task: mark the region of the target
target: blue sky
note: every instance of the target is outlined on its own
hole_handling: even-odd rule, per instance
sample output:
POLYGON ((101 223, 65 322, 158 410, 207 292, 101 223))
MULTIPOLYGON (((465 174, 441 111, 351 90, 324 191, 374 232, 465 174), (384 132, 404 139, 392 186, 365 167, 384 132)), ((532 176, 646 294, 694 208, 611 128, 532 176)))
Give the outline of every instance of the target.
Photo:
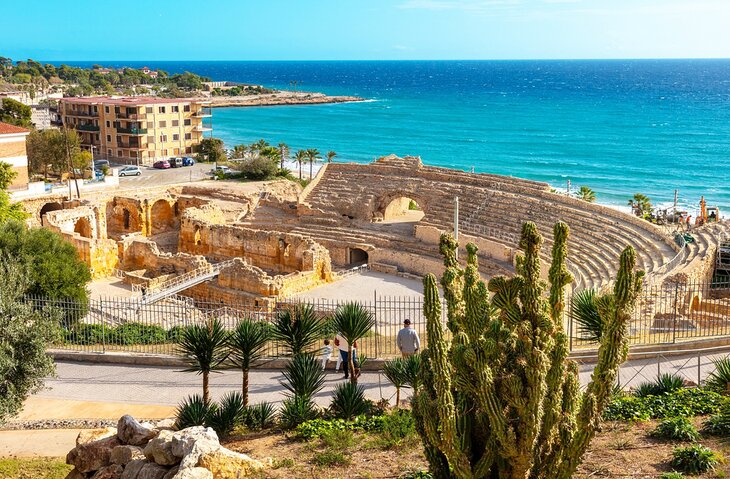
POLYGON ((730 57, 730 0, 308 0, 122 0, 78 0, 63 2, 56 0, 5 0, 0 15, 0 55, 16 59, 61 60, 268 60, 405 59, 489 59, 730 57))

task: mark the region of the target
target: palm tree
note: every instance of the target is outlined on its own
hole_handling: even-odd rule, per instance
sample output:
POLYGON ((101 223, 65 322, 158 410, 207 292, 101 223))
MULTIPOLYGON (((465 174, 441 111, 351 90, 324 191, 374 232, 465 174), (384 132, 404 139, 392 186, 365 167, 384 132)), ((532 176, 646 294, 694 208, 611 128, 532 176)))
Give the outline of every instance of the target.
POLYGON ((348 364, 350 373, 350 379, 352 383, 357 383, 358 376, 355 372, 353 356, 353 344, 368 333, 375 324, 372 314, 359 303, 347 303, 337 308, 332 319, 332 325, 348 343, 348 364))
POLYGON ((249 150, 247 145, 242 144, 240 145, 236 145, 230 152, 229 158, 233 159, 243 159, 248 155, 249 150))
POLYGON ((389 381, 393 384, 396 389, 396 407, 400 407, 400 392, 401 388, 406 387, 405 358, 395 358, 395 359, 384 362, 382 370, 383 373, 389 381))
POLYGON ((280 169, 284 170, 284 161, 286 157, 287 159, 289 152, 289 148, 287 144, 283 142, 279 142, 278 146, 280 153, 280 169))
POLYGON ((590 188, 586 186, 581 186, 577 193, 578 198, 590 203, 595 202, 596 198, 595 192, 590 188))
POLYGON ((326 157, 327 163, 332 163, 337 154, 335 151, 329 151, 326 153, 326 157))
POLYGON ((597 293, 594 289, 585 289, 574 293, 571 307, 572 315, 577 324, 580 338, 593 342, 600 342, 604 328, 602 319, 599 313, 597 302, 598 298, 597 293))
POLYGON ((185 328, 177 340, 178 352, 189 366, 184 372, 195 372, 203 375, 203 399, 206 404, 210 404, 209 377, 211 372, 219 370, 228 356, 227 342, 228 335, 219 319, 214 319, 207 325, 195 325, 185 328))
POLYGON ((298 163, 299 167, 299 179, 301 182, 302 176, 302 163, 306 160, 307 156, 308 156, 306 151, 304 150, 297 150, 297 151, 294 158, 297 163, 298 163))
POLYGON ((293 357, 302 354, 315 343, 325 335, 326 323, 316 316, 313 306, 306 304, 300 304, 291 309, 284 309, 277 312, 273 325, 272 335, 273 339, 283 343, 287 350, 293 357))
POLYGON ((229 361, 242 370, 242 393, 244 406, 248 406, 248 396, 249 374, 251 363, 263 356, 265 347, 267 342, 271 336, 271 332, 268 322, 257 321, 247 318, 242 321, 230 335, 228 341, 228 345, 230 352, 229 361))
POLYGON ((321 159, 321 155, 317 148, 306 149, 306 155, 310 165, 310 181, 313 177, 313 163, 321 159))
POLYGON ((652 207, 650 199, 647 196, 640 193, 636 193, 633 198, 628 201, 628 205, 632 207, 633 212, 640 217, 645 218, 651 213, 652 207))

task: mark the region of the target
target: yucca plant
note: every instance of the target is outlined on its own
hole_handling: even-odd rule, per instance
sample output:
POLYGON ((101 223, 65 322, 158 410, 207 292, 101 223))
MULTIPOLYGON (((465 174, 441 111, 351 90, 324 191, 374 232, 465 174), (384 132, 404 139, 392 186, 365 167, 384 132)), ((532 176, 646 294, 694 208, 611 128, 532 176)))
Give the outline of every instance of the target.
POLYGON ((367 413, 369 408, 368 403, 364 396, 365 392, 364 387, 351 382, 347 382, 337 385, 334 391, 330 409, 334 414, 338 418, 349 420, 357 416, 367 413))
POLYGON ((273 426, 275 422, 276 412, 274 406, 268 402, 262 402, 248 407, 246 414, 246 426, 253 430, 258 430, 267 428, 273 426))
POLYGON ((396 358, 384 362, 382 369, 383 373, 389 381, 393 384, 396 389, 396 407, 400 407, 400 393, 402 388, 407 386, 408 379, 406 371, 406 360, 403 358, 396 358))
POLYGON ((282 373, 286 381, 279 382, 281 385, 294 396, 310 399, 323 388, 325 380, 325 374, 322 369, 320 361, 311 353, 295 355, 287 364, 282 373))
POLYGON ((577 324, 580 338, 586 340, 593 342, 600 342, 602 336, 604 325, 596 304, 597 292, 593 289, 584 289, 573 294, 571 309, 573 318, 577 324))
POLYGON ((273 338, 282 344, 290 355, 294 356, 303 353, 323 337, 327 326, 326 322, 317 317, 315 310, 311 305, 305 304, 299 304, 290 309, 289 308, 278 311, 273 325, 272 334, 273 338))
POLYGON ((206 423, 207 426, 212 427, 221 438, 227 437, 233 430, 237 426, 243 424, 246 410, 243 401, 243 396, 238 392, 228 392, 221 400, 217 406, 213 410, 209 412, 206 423))
POLYGON ((355 365, 353 355, 353 344, 367 334, 376 323, 371 313, 365 307, 358 303, 346 303, 337 308, 332 318, 332 325, 348 343, 348 365, 350 373, 350 380, 353 384, 357 383, 358 376, 355 372, 355 365))
POLYGON ((279 420, 283 428, 292 429, 306 421, 318 418, 320 415, 320 411, 311 399, 303 397, 293 396, 285 399, 282 403, 282 408, 279 414, 279 420))
POLYGON ((404 371, 406 381, 405 386, 413 389, 414 395, 419 388, 420 384, 420 379, 421 357, 420 353, 418 353, 405 358, 404 371))
POLYGON ((267 342, 271 336, 271 330, 268 323, 261 321, 257 321, 247 318, 238 324, 236 328, 230 335, 228 341, 228 345, 230 352, 229 361, 241 370, 242 374, 242 394, 244 407, 248 405, 249 373, 252 362, 259 359, 263 356, 267 342))
POLYGON ((684 380, 675 374, 666 373, 657 377, 654 381, 641 383, 635 390, 634 395, 638 397, 657 396, 676 391, 684 387, 684 380))
POLYGON ((227 358, 229 353, 227 348, 228 334, 220 320, 216 318, 210 321, 208 325, 193 325, 183 330, 177 341, 178 352, 189 366, 184 371, 202 374, 203 380, 203 399, 206 404, 210 402, 209 381, 210 373, 220 369, 227 358))
POLYGON ((197 426, 202 426, 206 424, 211 409, 216 410, 215 404, 211 405, 205 401, 202 396, 195 394, 185 398, 178 407, 175 413, 176 420, 175 424, 175 428, 179 430, 190 427, 197 426))
POLYGON ((730 357, 726 357, 713 361, 715 369, 709 376, 706 382, 706 386, 710 389, 721 394, 730 394, 730 357))

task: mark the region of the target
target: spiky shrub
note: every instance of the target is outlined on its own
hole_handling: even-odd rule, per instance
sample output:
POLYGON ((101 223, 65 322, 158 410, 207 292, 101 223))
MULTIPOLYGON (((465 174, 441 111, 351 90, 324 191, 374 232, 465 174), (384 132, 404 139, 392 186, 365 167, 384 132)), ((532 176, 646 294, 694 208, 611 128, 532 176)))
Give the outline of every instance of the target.
POLYGON ((730 357, 727 357, 714 361, 715 369, 709 376, 706 382, 706 386, 713 391, 723 394, 730 394, 730 357))
POLYGON ((248 406, 248 397, 249 375, 251 364, 263 356, 266 344, 271 336, 271 330, 268 323, 261 321, 257 321, 247 318, 238 324, 235 330, 230 333, 228 340, 228 347, 230 352, 229 361, 242 371, 242 393, 244 406, 248 406))
MULTIPOLYGON (((176 420, 175 426, 178 430, 194 426, 202 426, 206 424, 212 406, 205 401, 201 395, 196 394, 186 397, 178 407, 175 414, 176 420)), ((212 408, 215 409, 215 403, 212 408)))
POLYGON ((685 417, 675 417, 662 420, 651 433, 651 436, 662 439, 681 441, 695 441, 700 438, 698 432, 690 420, 685 417))
POLYGON ((276 412, 274 406, 268 402, 263 402, 248 407, 246 411, 246 416, 245 423, 248 428, 255 430, 265 429, 271 427, 275 424, 276 416, 276 412))
POLYGON ((198 373, 202 375, 203 383, 203 398, 206 403, 210 402, 209 383, 209 377, 210 373, 220 369, 228 356, 227 342, 228 334, 220 320, 215 318, 206 325, 193 325, 184 329, 177 342, 178 353, 189 366, 183 371, 198 373))
POLYGON ((680 377, 673 374, 666 373, 657 377, 654 381, 641 383, 635 390, 634 395, 638 397, 657 396, 676 391, 684 387, 684 380, 680 377))
POLYGON ((286 381, 279 382, 291 395, 306 398, 310 398, 323 388, 325 380, 325 374, 318 359, 311 354, 300 354, 293 357, 286 365, 282 373, 286 381))
POLYGON ((241 393, 237 392, 230 392, 223 396, 217 407, 210 411, 207 418, 206 425, 213 428, 220 437, 225 438, 233 431, 235 427, 243 424, 246 411, 243 401, 243 397, 241 393))
POLYGON ((319 318, 311 305, 307 304, 298 304, 293 307, 278 311, 273 326, 271 333, 273 338, 283 345, 289 354, 293 356, 303 353, 313 346, 317 341, 323 337, 327 326, 326 322, 319 318))
POLYGON ((566 266, 568 227, 563 223, 556 224, 549 277, 550 288, 546 297, 546 285, 540 278, 540 250, 542 239, 533 223, 523 225, 520 247, 525 251, 516 262, 517 276, 510 279, 498 277, 489 281, 488 287, 479 278, 476 246, 467 244, 467 266, 462 270, 456 259, 456 242, 448 235, 441 236, 441 248, 446 268, 442 280, 447 306, 447 325, 454 338, 449 342, 442 324, 441 305, 435 276, 424 277, 424 313, 427 319, 428 350, 422 353, 421 385, 413 400, 414 414, 434 478, 541 478, 564 479, 572 476, 593 436, 612 391, 619 365, 625 360, 627 352, 626 332, 643 274, 635 272, 635 252, 630 246, 623 251, 613 292, 595 299, 604 324, 593 379, 584 392, 580 391, 576 364, 568 359, 568 341, 563 329, 564 289, 573 280, 566 266))
POLYGON ((383 362, 382 373, 394 386, 396 390, 396 407, 400 407, 400 392, 402 388, 406 386, 407 380, 405 368, 405 362, 404 358, 397 358, 383 362))
POLYGON ((320 416, 320 411, 310 398, 296 396, 292 396, 283 400, 281 409, 279 415, 279 419, 281 426, 287 429, 293 429, 303 422, 315 419, 320 416))
POLYGON ((697 444, 691 446, 676 448, 673 452, 672 462, 671 463, 672 467, 689 474, 697 474, 706 472, 712 470, 723 461, 722 457, 707 447, 697 444))
POLYGON ((338 384, 334 391, 330 409, 337 418, 349 420, 357 416, 367 413, 369 408, 369 403, 365 398, 365 392, 364 387, 350 382, 338 384))
POLYGON ((348 342, 348 366, 350 373, 350 380, 353 384, 357 383, 358 376, 355 372, 355 365, 353 355, 353 344, 366 335, 375 324, 373 316, 365 307, 358 303, 346 303, 335 310, 331 321, 332 325, 348 342))
POLYGON ((578 327, 579 338, 594 342, 599 342, 602 335, 602 329, 604 324, 596 304, 597 292, 593 289, 584 289, 573 294, 571 309, 572 314, 578 327))

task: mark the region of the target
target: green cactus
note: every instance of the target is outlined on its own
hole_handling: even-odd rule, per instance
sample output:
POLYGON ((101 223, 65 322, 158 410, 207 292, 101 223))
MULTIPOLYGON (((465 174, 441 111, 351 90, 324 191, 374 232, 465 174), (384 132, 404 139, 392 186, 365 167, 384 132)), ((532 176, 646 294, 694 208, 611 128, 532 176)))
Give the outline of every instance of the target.
POLYGON ((573 280, 566 266, 569 227, 563 223, 555 224, 551 266, 548 275, 549 285, 540 279, 541 269, 539 254, 543 239, 532 222, 523 226, 520 247, 525 253, 516 260, 517 275, 513 278, 495 277, 486 284, 479 277, 476 246, 468 244, 466 267, 462 269, 456 258, 457 244, 450 235, 442 235, 440 247, 446 269, 441 281, 447 306, 446 317, 452 340, 443 327, 441 304, 435 275, 424 277, 424 313, 427 319, 428 349, 422 353, 420 387, 413 397, 413 410, 433 476, 438 478, 539 479, 567 479, 572 476, 594 434, 611 393, 619 365, 625 360, 627 351, 626 332, 630 314, 641 286, 643 272, 635 272, 635 254, 630 246, 623 251, 614 291, 599 297, 596 303, 605 326, 592 381, 584 393, 580 391, 576 364, 568 359, 568 338, 564 331, 565 289, 573 280))

